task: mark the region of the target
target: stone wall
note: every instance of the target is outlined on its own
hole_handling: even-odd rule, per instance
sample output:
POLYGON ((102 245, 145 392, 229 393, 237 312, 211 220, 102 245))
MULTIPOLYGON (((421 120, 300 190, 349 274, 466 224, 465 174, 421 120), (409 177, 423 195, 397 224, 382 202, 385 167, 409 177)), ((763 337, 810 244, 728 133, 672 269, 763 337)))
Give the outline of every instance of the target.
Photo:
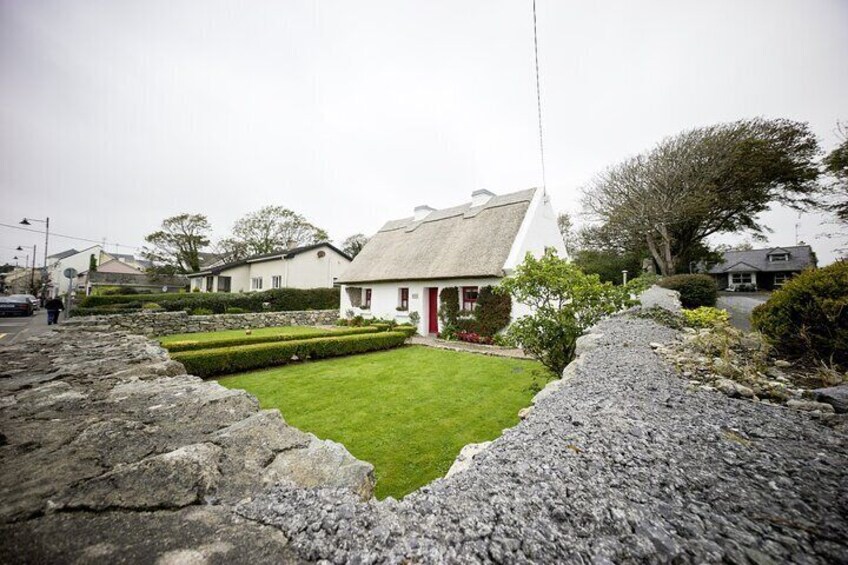
POLYGON ((305 311, 271 312, 236 314, 222 314, 193 316, 185 312, 141 312, 122 314, 79 317, 68 320, 62 325, 90 331, 103 331, 107 332, 120 331, 152 337, 176 334, 280 326, 304 326, 333 325, 338 318, 338 310, 311 310, 305 311))

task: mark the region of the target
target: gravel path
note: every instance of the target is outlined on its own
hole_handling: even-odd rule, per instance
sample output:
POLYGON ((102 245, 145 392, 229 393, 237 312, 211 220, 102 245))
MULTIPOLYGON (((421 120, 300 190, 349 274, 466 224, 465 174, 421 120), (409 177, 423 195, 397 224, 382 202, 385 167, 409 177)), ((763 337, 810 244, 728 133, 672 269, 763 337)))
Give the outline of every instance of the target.
POLYGON ((470 469, 419 490, 400 501, 360 503, 341 492, 279 487, 240 505, 238 512, 246 518, 279 528, 290 541, 288 546, 304 559, 338 562, 488 562, 659 563, 663 562, 808 563, 847 563, 848 557, 848 447, 843 416, 817 419, 785 408, 729 399, 720 393, 687 391, 687 382, 669 371, 648 344, 676 339, 675 332, 646 320, 619 318, 602 323, 595 332, 604 334, 580 360, 575 376, 538 404, 526 421, 508 431, 475 459, 470 469))

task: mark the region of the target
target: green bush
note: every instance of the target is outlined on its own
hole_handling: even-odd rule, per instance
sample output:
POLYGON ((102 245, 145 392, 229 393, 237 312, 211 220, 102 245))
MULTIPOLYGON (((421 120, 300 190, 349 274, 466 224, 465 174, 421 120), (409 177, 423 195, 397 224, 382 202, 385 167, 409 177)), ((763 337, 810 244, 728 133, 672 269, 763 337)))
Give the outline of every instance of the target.
POLYGON ((681 313, 687 326, 695 328, 710 328, 729 323, 730 316, 727 311, 712 307, 699 307, 691 310, 683 310, 681 313))
POLYGON ((226 309, 226 313, 229 314, 241 314, 248 313, 248 310, 238 307, 228 306, 226 309))
POLYGON ((754 309, 752 317, 753 326, 767 337, 779 354, 799 358, 804 357, 844 366, 848 365, 848 262, 841 261, 822 269, 805 271, 792 279, 772 295, 767 302, 754 309))
POLYGON ((663 278, 659 281, 659 285, 665 288, 678 291, 680 294, 681 305, 685 308, 691 309, 703 306, 715 306, 717 300, 718 290, 714 279, 710 275, 694 274, 681 274, 663 278))
POLYGON ((376 333, 382 330, 372 327, 363 327, 361 328, 350 328, 343 330, 323 330, 317 329, 313 331, 296 334, 256 335, 244 335, 237 337, 223 338, 205 341, 193 341, 189 339, 182 341, 170 342, 162 345, 170 352, 174 352, 212 349, 262 343, 310 339, 322 337, 328 337, 376 333))
MULTIPOLYGON (((216 313, 223 313, 232 308, 240 308, 248 312, 338 309, 340 297, 338 288, 297 289, 288 288, 248 293, 164 293, 144 295, 145 300, 157 303, 168 311, 191 311, 196 308, 204 308, 216 313), (269 307, 264 308, 263 303, 268 303, 269 307)), ((89 296, 82 299, 79 305, 86 308, 128 303, 139 302, 139 296, 126 294, 109 296, 89 296)))
POLYGON ((511 320, 511 309, 512 303, 511 298, 508 293, 495 292, 492 286, 485 286, 480 289, 477 303, 474 312, 474 317, 477 323, 476 331, 479 335, 487 337, 492 337, 508 326, 511 320))
POLYGON ((376 332, 376 333, 275 342, 214 349, 180 352, 172 354, 172 358, 183 363, 189 374, 205 377, 245 371, 287 364, 295 357, 300 360, 319 359, 393 348, 402 345, 408 336, 402 332, 376 332))
POLYGON ((460 312, 459 297, 459 291, 457 287, 444 287, 439 294, 440 303, 438 311, 438 316, 444 327, 456 327, 460 312))
POLYGON ((196 316, 205 315, 211 315, 215 313, 211 310, 212 309, 201 307, 197 307, 193 309, 192 309, 190 313, 190 315, 196 316))

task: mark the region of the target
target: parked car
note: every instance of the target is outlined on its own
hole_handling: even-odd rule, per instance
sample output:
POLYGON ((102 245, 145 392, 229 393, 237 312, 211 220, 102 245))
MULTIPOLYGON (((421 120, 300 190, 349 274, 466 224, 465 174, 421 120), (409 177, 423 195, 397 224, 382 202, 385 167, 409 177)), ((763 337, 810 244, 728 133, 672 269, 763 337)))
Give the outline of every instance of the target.
POLYGON ((38 311, 40 308, 40 302, 38 298, 31 294, 26 294, 22 296, 24 296, 31 302, 35 311, 38 311))
POLYGON ((12 295, 10 296, 0 297, 0 315, 4 316, 9 315, 32 316, 34 312, 33 304, 30 301, 25 295, 12 295))

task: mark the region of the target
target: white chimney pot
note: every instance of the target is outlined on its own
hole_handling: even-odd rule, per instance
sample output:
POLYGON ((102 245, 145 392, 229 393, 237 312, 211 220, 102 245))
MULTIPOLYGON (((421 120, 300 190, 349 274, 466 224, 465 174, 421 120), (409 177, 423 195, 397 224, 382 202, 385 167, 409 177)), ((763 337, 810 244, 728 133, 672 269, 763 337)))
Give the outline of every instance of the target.
POLYGON ((495 196, 494 192, 484 189, 479 189, 472 192, 472 198, 471 207, 476 207, 481 206, 487 203, 491 198, 495 196))
POLYGON ((432 212, 436 210, 428 205, 421 205, 414 208, 414 221, 419 221, 423 219, 427 216, 432 212))

